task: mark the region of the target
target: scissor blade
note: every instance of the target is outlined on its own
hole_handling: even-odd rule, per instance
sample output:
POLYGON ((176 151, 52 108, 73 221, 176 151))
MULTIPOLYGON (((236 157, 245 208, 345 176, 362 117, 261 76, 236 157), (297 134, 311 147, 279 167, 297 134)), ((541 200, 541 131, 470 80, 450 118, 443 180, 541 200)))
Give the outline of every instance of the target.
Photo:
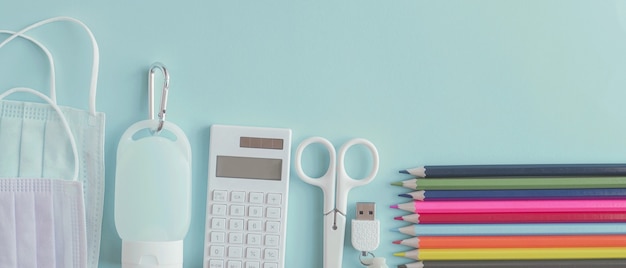
POLYGON ((324 216, 324 268, 335 268, 342 267, 342 261, 344 244, 346 220, 345 216, 335 211, 324 216))

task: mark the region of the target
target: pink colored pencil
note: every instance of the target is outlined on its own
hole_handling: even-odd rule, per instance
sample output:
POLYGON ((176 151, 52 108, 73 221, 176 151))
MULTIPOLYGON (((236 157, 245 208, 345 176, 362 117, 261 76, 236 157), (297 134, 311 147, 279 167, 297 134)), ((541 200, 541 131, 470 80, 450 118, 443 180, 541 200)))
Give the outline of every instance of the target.
POLYGON ((528 212, 626 212, 626 199, 620 199, 616 200, 492 200, 470 201, 415 201, 391 206, 391 208, 396 208, 415 213, 505 213, 528 212))

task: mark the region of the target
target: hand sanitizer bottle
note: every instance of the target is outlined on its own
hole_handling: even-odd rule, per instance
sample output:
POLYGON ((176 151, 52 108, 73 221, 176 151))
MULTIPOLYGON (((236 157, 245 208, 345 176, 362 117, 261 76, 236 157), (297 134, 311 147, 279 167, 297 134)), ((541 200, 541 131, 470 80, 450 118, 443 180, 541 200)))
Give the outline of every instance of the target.
POLYGON ((172 123, 165 122, 162 131, 140 138, 136 138, 138 132, 155 127, 155 120, 145 120, 136 123, 127 129, 121 138, 118 146, 117 159, 114 214, 117 231, 123 242, 122 249, 122 268, 143 268, 152 267, 179 268, 183 267, 183 240, 188 230, 191 216, 191 152, 189 143, 182 130, 172 123))

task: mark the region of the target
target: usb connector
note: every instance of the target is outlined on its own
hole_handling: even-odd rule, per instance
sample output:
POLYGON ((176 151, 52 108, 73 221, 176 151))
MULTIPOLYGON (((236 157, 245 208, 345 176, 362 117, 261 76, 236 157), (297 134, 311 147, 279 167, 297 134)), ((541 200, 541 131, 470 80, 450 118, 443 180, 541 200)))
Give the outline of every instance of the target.
POLYGON ((364 257, 369 252, 373 251, 379 246, 380 224, 376 217, 376 207, 374 202, 358 202, 356 206, 356 218, 353 220, 351 225, 352 229, 352 244, 355 249, 362 252, 364 257))
POLYGON ((356 216, 356 220, 375 220, 375 217, 376 207, 374 202, 358 202, 356 206, 356 210, 357 212, 356 216))

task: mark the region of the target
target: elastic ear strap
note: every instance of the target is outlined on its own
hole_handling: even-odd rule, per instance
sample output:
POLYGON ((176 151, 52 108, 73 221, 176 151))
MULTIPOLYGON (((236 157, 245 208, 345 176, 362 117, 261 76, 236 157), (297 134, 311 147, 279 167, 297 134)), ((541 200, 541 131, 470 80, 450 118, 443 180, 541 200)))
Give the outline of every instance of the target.
POLYGON ((69 17, 54 17, 49 19, 43 20, 26 27, 18 32, 12 36, 6 39, 0 44, 0 48, 13 39, 19 35, 21 35, 28 31, 46 24, 59 21, 66 21, 75 23, 81 26, 87 32, 92 43, 93 51, 93 60, 91 78, 90 91, 89 108, 92 115, 96 115, 96 93, 98 76, 99 66, 99 49, 97 43, 93 34, 89 28, 82 22, 76 19, 69 17))
MULTIPOLYGON (((23 38, 33 43, 39 47, 47 56, 50 66, 50 97, 52 101, 56 104, 56 96, 55 67, 53 58, 49 50, 42 44, 35 39, 32 38, 26 35, 23 35, 19 34, 19 37, 23 38)), ((16 32, 7 30, 0 30, 0 33, 2 33, 14 35, 18 35, 16 32)))
POLYGON ((74 173, 73 180, 76 181, 78 180, 79 170, 79 165, 77 147, 75 139, 72 133, 66 118, 60 109, 58 105, 54 103, 49 97, 42 93, 36 90, 30 88, 20 87, 16 87, 18 88, 13 88, 6 91, 0 95, 0 101, 9 95, 18 92, 22 92, 31 93, 39 97, 49 103, 52 107, 58 114, 61 120, 63 126, 68 135, 74 156, 74 173))

